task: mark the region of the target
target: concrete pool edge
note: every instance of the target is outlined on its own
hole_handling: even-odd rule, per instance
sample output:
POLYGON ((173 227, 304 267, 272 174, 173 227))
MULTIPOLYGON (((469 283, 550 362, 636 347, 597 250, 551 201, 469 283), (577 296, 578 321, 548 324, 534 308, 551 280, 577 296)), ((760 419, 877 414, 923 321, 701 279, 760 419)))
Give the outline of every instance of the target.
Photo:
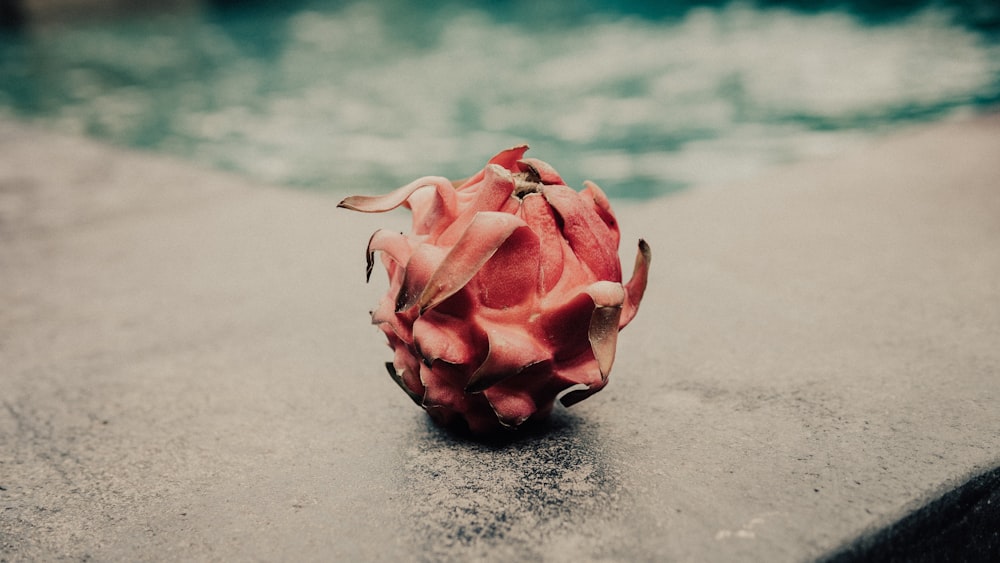
POLYGON ((886 525, 868 530, 860 536, 818 560, 822 563, 834 563, 904 561, 941 561, 945 560, 986 561, 1000 553, 1000 464, 993 469, 975 474, 963 482, 920 503, 904 516, 886 525))
POLYGON ((882 142, 868 152, 795 167, 743 185, 692 191, 620 211, 627 250, 636 235, 653 234, 655 286, 634 326, 624 333, 613 386, 572 412, 574 424, 549 451, 543 440, 496 452, 457 447, 437 434, 379 370, 387 352, 377 336, 366 331, 362 249, 374 223, 335 211, 336 198, 267 187, 166 159, 0 123, 0 183, 5 189, 0 268, 4 353, 11 363, 4 395, 16 416, 0 408, 0 450, 12 456, 0 483, 0 553, 12 560, 91 556, 98 559, 321 558, 325 553, 417 557, 417 550, 451 539, 457 519, 426 508, 428 498, 470 520, 467 490, 484 497, 472 508, 525 521, 502 536, 475 537, 441 552, 458 558, 485 550, 497 559, 521 553, 556 560, 584 557, 802 560, 827 554, 864 529, 880 524, 996 462, 995 423, 975 401, 996 396, 996 351, 983 345, 981 332, 996 325, 976 293, 939 286, 938 268, 957 265, 989 280, 995 261, 970 265, 961 254, 965 241, 995 249, 996 233, 963 227, 995 203, 997 164, 977 159, 995 153, 996 116, 930 127, 882 142), (535 504, 519 499, 489 472, 495 464, 501 478, 553 478, 556 517, 530 524, 535 504), (895 284, 897 277, 859 266, 860 285, 849 293, 836 285, 849 275, 828 269, 857 262, 882 267, 886 261, 908 275, 927 265, 931 294, 895 284), (533 454, 575 453, 579 464, 551 467, 533 463, 533 454), (968 340, 940 341, 942 330, 927 331, 919 323, 953 323, 968 340), (876 310, 859 320, 839 291, 876 310), (856 178, 895 182, 890 198, 856 178), (859 235, 837 223, 868 212, 859 235), (901 246, 915 234, 928 249, 901 246), (909 222, 892 222, 884 210, 905 214, 909 222), (832 247, 813 243, 817 236, 834 237, 832 247), (799 306, 816 296, 829 300, 804 309, 799 306), (829 318, 870 322, 836 326, 829 318))

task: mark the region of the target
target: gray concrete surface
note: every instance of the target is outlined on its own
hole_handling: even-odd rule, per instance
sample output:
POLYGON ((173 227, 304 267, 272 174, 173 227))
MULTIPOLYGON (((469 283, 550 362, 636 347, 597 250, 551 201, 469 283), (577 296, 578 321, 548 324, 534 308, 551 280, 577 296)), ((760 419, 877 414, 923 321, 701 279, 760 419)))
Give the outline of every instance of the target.
POLYGON ((505 444, 472 443, 436 428, 387 377, 381 364, 391 357, 366 315, 384 286, 363 284, 364 244, 374 227, 406 222, 406 215, 368 216, 338 211, 335 197, 266 187, 165 159, 0 122, 0 560, 297 560, 800 561, 822 556, 865 530, 884 525, 977 472, 1000 465, 1000 158, 1000 119, 994 116, 922 129, 840 158, 799 164, 738 185, 700 188, 640 206, 618 205, 625 242, 644 236, 655 251, 649 289, 639 315, 622 335, 612 383, 601 394, 556 415, 550 427, 505 444))

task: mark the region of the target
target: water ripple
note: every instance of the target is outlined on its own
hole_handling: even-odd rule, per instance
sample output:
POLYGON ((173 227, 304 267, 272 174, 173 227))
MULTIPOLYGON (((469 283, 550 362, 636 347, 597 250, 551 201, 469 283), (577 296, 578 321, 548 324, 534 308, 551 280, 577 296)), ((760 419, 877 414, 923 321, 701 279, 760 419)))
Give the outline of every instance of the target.
POLYGON ((1000 101, 1000 46, 990 35, 956 23, 949 12, 933 6, 875 24, 844 11, 802 11, 737 4, 691 8, 670 18, 644 18, 628 12, 599 11, 549 23, 466 7, 426 12, 404 3, 311 2, 289 11, 220 11, 207 8, 189 13, 74 26, 42 27, 0 42, 0 115, 32 119, 63 131, 90 135, 124 145, 162 151, 274 183, 338 191, 385 190, 422 175, 467 176, 500 148, 526 141, 575 185, 589 177, 616 197, 649 197, 685 186, 737 180, 775 164, 839 152, 899 126, 961 114, 1000 101))

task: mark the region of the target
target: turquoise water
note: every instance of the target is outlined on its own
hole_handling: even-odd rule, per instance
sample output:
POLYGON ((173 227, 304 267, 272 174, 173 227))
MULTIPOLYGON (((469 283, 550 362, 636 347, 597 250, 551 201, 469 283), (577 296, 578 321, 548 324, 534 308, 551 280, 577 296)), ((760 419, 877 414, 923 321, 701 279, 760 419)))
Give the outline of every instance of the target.
POLYGON ((49 128, 173 155, 274 183, 347 193, 389 189, 426 174, 461 177, 474 172, 497 150, 525 141, 532 145, 532 155, 551 162, 573 184, 592 178, 614 197, 646 198, 687 186, 735 181, 781 163, 841 152, 908 125, 966 114, 1000 103, 1000 46, 993 3, 936 4, 878 9, 826 9, 807 4, 687 3, 664 9, 653 3, 558 3, 502 2, 441 5, 433 9, 403 2, 303 1, 276 8, 237 8, 220 3, 196 5, 170 14, 142 14, 83 23, 32 26, 0 39, 0 115, 38 122, 49 128))

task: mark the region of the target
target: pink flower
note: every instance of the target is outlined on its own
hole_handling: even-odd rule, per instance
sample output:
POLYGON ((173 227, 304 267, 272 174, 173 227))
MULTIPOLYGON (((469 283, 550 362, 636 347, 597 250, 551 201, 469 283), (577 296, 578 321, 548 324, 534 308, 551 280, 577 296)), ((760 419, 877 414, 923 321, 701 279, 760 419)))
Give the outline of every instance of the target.
POLYGON ((605 387, 615 356, 618 331, 634 318, 646 286, 650 257, 650 247, 640 239, 633 277, 624 286, 618 254, 619 229, 606 195, 590 181, 582 192, 571 190, 549 164, 523 156, 528 147, 523 145, 500 152, 480 172, 467 180, 452 182, 442 177, 423 177, 384 196, 351 196, 338 206, 364 212, 384 212, 402 205, 412 210, 413 226, 410 235, 380 229, 371 236, 366 253, 368 279, 374 265, 374 254, 379 251, 389 279, 389 290, 372 313, 372 321, 385 333, 395 358, 385 366, 396 383, 442 425, 464 420, 472 432, 483 433, 548 416, 557 397, 567 407, 605 387))

